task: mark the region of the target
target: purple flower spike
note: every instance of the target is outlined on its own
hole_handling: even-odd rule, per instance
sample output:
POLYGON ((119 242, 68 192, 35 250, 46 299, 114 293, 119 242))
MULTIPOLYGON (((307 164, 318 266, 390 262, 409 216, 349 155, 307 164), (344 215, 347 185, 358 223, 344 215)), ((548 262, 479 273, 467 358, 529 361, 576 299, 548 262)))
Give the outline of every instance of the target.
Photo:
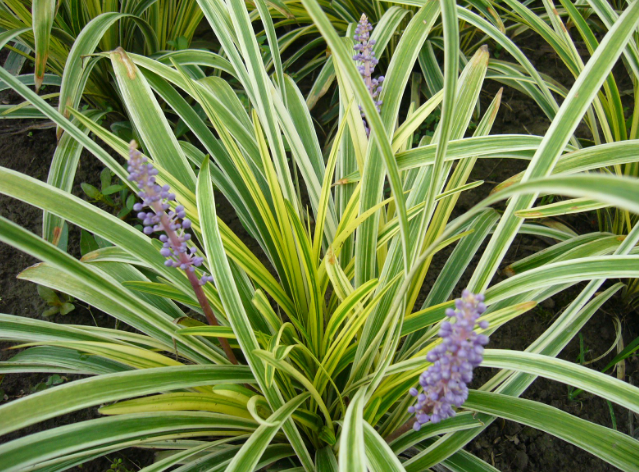
MULTIPOLYGON (((359 63, 357 67, 375 103, 378 113, 381 109, 382 101, 378 99, 382 89, 382 84, 384 80, 384 75, 375 79, 371 78, 378 61, 372 48, 375 44, 375 40, 371 40, 370 37, 373 27, 369 22, 365 14, 363 14, 356 28, 354 39, 359 43, 354 46, 356 53, 352 59, 359 63)), ((363 120, 367 135, 369 135, 370 131, 364 113, 360 106, 360 110, 363 120)))
MULTIPOLYGON (((477 319, 485 311, 484 296, 480 294, 476 295, 464 289, 461 298, 455 301, 455 310, 451 309, 446 310, 447 321, 442 322, 439 333, 443 342, 428 353, 427 360, 433 363, 418 379, 424 393, 420 394, 416 388, 411 388, 409 392, 411 396, 416 397, 417 403, 407 409, 410 413, 415 415, 414 429, 418 431, 423 424, 430 422, 435 423, 455 415, 454 407, 460 408, 468 396, 468 385, 473 379, 473 368, 482 363, 484 347, 490 341, 486 335, 477 334, 474 330, 477 319)), ((484 320, 478 324, 483 329, 488 328, 488 323, 484 320)))
MULTIPOLYGON (((175 195, 171 193, 168 185, 160 186, 156 181, 157 169, 137 149, 137 143, 131 140, 128 167, 129 175, 128 179, 137 183, 140 190, 137 195, 142 199, 142 203, 136 203, 133 208, 138 212, 137 217, 142 220, 145 234, 150 235, 155 232, 165 232, 159 238, 164 245, 160 252, 166 258, 165 265, 171 267, 177 267, 188 272, 192 272, 203 263, 203 258, 196 256, 197 248, 193 246, 189 247, 187 242, 191 239, 191 235, 183 231, 191 227, 191 222, 187 218, 183 205, 177 205, 173 211, 168 201, 175 201, 175 195), (141 211, 148 206, 152 211, 147 212, 141 211)), ((212 277, 205 274, 199 281, 200 286, 212 280, 212 277)))

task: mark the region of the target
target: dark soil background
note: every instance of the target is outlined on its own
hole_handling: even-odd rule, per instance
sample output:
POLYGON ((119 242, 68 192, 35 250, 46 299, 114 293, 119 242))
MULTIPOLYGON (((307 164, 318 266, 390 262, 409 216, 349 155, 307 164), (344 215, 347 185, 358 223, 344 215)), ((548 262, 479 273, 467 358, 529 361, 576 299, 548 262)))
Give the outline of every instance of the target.
MULTIPOLYGON (((586 452, 540 431, 498 419, 481 435, 466 448, 502 471, 607 471, 616 469, 586 452)), ((56 146, 55 129, 39 129, 40 122, 0 121, 0 165, 19 171, 46 182, 50 162, 56 146)), ((0 280, 2 284, 0 312, 40 319, 45 307, 33 284, 16 279, 17 274, 37 260, 0 243, 0 280)), ((548 327, 580 290, 579 286, 557 296, 502 328, 491 337, 490 347, 523 350, 548 327)), ((639 335, 639 317, 615 298, 596 313, 580 334, 587 352, 586 360, 595 358, 607 351, 617 338, 612 319, 615 315, 622 321, 624 342, 630 342, 639 335)), ((583 392, 576 400, 570 400, 568 386, 538 378, 522 397, 550 404, 573 415, 612 428, 612 418, 607 402, 597 397, 583 392)), ((531 99, 511 89, 505 89, 501 108, 492 133, 528 133, 543 135, 549 123, 531 99)), ((484 180, 486 185, 464 194, 459 204, 459 211, 466 210, 487 195, 493 186, 525 168, 525 163, 520 161, 479 159, 471 180, 484 180)), ((121 471, 138 469, 152 462, 152 454, 144 449, 112 454, 73 470, 91 472, 108 471, 115 460, 123 459, 121 471)), ((526 38, 528 48, 524 48, 536 67, 568 86, 573 81, 551 51, 532 38, 526 38)), ((37 234, 41 234, 42 211, 0 195, 0 214, 37 234)), ((31 393, 35 386, 47 380, 49 375, 6 375, 0 386, 4 394, 0 402, 11 401, 31 393)), ((113 326, 113 319, 76 301, 76 310, 65 316, 56 315, 52 320, 59 323, 113 326)), ((96 407, 45 422, 0 439, 0 442, 53 427, 98 417, 96 407)), ((74 193, 79 196, 83 195, 78 185, 82 182, 97 184, 102 165, 88 154, 82 156, 76 177, 74 193)), ((504 262, 509 263, 547 247, 548 242, 533 237, 519 237, 504 262)), ((614 406, 617 429, 630 435, 638 421, 622 408, 614 406)), ((580 232, 597 230, 593 215, 571 217, 566 222, 580 232)), ((245 241, 246 236, 230 207, 222 205, 217 211, 245 241)), ((626 379, 639 384, 639 363, 636 357, 626 362, 626 379)), ((564 359, 576 362, 580 355, 579 336, 559 356, 564 359)), ((69 237, 71 254, 79 257, 79 230, 71 227, 69 237)), ((485 107, 499 89, 499 84, 488 82, 481 102, 485 107)), ((430 287, 445 260, 444 255, 433 262, 433 270, 425 283, 430 287)), ((476 384, 480 385, 495 373, 486 368, 478 370, 476 384)), ((590 367, 600 370, 614 356, 614 352, 590 367)), ((0 361, 12 358, 13 351, 0 350, 0 361)))
MULTIPOLYGON (((541 431, 512 422, 499 419, 491 424, 477 439, 465 448, 502 471, 571 471, 576 470, 605 471, 618 469, 581 449, 541 431)), ((613 427, 613 413, 618 431, 637 437, 637 418, 626 410, 615 405, 611 409, 605 400, 584 392, 572 401, 569 396, 570 387, 557 382, 538 378, 521 397, 547 404, 589 421, 608 427, 613 427)), ((580 337, 583 341, 586 362, 602 355, 614 344, 617 336, 612 317, 618 317, 622 323, 622 337, 626 344, 639 336, 639 313, 626 307, 618 297, 612 299, 600 309, 558 357, 577 363, 581 356, 580 337)), ((545 331, 571 302, 586 284, 579 284, 543 303, 534 310, 500 328, 491 338, 490 347, 522 350, 545 331)), ((491 134, 506 134, 511 133, 544 135, 550 124, 541 109, 527 96, 510 88, 505 88, 499 115, 491 134)), ((528 33, 517 41, 537 70, 548 75, 568 88, 574 83, 574 79, 549 46, 533 34, 528 33)), ((472 197, 465 193, 469 207, 486 196, 494 185, 525 169, 525 161, 479 159, 470 179, 484 180, 487 184, 475 190, 472 197)), ((518 236, 503 262, 504 266, 547 247, 546 243, 535 237, 518 236)), ((591 213, 566 216, 560 220, 580 234, 598 231, 596 216, 591 213)), ((638 380, 639 360, 636 356, 626 362, 626 381, 638 380)), ((475 380, 475 387, 483 384, 498 371, 493 369, 480 369, 475 380)), ((489 95, 481 100, 485 107, 501 85, 488 81, 485 88, 489 95)), ((615 348, 609 355, 589 366, 601 371, 616 354, 615 348)), ((585 125, 581 125, 576 133, 579 138, 590 139, 591 135, 585 125)), ((460 202, 459 208, 464 210, 464 202, 460 202)), ((633 89, 629 81, 626 88, 633 89)), ((497 278, 505 278, 502 273, 497 278)))
MULTIPOLYGON (((18 171, 43 181, 47 180, 49 166, 57 144, 55 128, 39 129, 41 122, 0 120, 0 165, 18 171)), ((43 319, 41 314, 47 307, 46 303, 40 298, 34 284, 15 278, 21 271, 39 261, 5 244, 0 244, 0 279, 2 286, 0 305, 0 313, 43 319)), ((42 211, 36 208, 0 194, 0 215, 39 235, 42 235, 42 211)), ((122 458, 122 465, 134 471, 152 462, 152 454, 145 450, 131 450, 111 454, 71 470, 87 472, 101 472, 109 470, 114 461, 122 458)), ((10 401, 28 395, 40 384, 49 380, 50 374, 32 374, 28 375, 6 375, 0 384, 3 395, 0 402, 10 401)), ((48 319, 55 322, 79 325, 95 325, 113 328, 115 319, 75 299, 75 310, 65 316, 57 315, 48 319)), ((96 407, 49 420, 0 438, 0 443, 43 430, 100 417, 96 407)), ((85 152, 80 160, 73 192, 76 196, 84 196, 79 183, 86 182, 99 186, 99 174, 103 167, 101 163, 85 152)), ((80 258, 80 230, 72 225, 69 229, 69 253, 80 258)), ((7 350, 9 343, 0 343, 0 360, 9 360, 16 352, 7 350)), ((60 375, 67 381, 76 380, 79 376, 60 375)), ((127 472, 123 467, 116 472, 127 472)), ((8 417, 0 420, 7 421, 8 417)))

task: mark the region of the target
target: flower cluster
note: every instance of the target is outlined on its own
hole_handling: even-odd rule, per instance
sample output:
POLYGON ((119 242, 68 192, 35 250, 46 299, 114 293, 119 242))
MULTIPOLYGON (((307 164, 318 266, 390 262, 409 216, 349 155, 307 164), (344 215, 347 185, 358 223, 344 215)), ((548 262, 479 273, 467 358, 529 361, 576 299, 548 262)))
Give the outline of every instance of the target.
MULTIPOLYGON (((375 40, 370 39, 370 34, 373 30, 373 26, 369 22, 365 14, 363 14, 356 28, 354 39, 358 42, 354 47, 356 53, 352 58, 359 63, 358 68, 371 95, 379 113, 382 102, 378 98, 381 92, 384 76, 380 76, 374 80, 372 77, 375 67, 379 62, 375 55, 373 48, 375 44, 375 40)), ((367 135, 370 133, 364 114, 360 107, 367 135)))
MULTIPOLYGON (((455 301, 455 310, 447 309, 446 316, 450 319, 443 322, 440 328, 439 335, 443 342, 428 353, 427 360, 433 364, 420 376, 419 382, 423 390, 420 394, 416 388, 411 388, 410 393, 418 402, 407 410, 415 415, 414 429, 419 430, 423 424, 430 422, 435 423, 455 415, 453 407, 460 407, 468 397, 468 383, 473 379, 473 368, 478 366, 483 360, 483 346, 488 343, 488 336, 477 334, 474 330, 477 318, 485 311, 483 294, 475 295, 464 289, 462 298, 455 301)), ((486 320, 479 322, 480 328, 485 329, 489 326, 486 320)))
MULTIPOLYGON (((138 212, 137 217, 143 221, 144 233, 149 235, 155 232, 165 232, 159 238, 163 243, 163 247, 160 252, 167 260, 164 265, 181 268, 183 270, 192 272, 203 263, 203 257, 196 256, 197 248, 188 246, 191 235, 184 231, 191 227, 191 222, 187 219, 183 205, 177 205, 173 211, 169 202, 175 202, 175 195, 171 193, 168 185, 161 186, 156 183, 157 169, 137 149, 137 144, 133 140, 129 147, 128 179, 137 183, 140 190, 138 196, 142 199, 142 203, 136 203, 132 209, 138 212), (141 211, 148 206, 152 211, 147 212, 141 211)), ((206 274, 199 280, 200 286, 213 280, 211 276, 206 274)))

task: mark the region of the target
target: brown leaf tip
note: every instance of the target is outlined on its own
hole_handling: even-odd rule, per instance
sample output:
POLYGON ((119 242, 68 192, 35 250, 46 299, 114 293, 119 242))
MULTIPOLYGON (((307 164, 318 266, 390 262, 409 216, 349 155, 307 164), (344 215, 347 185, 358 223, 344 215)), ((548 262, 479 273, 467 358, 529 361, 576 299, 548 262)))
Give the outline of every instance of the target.
POLYGON ((136 69, 135 65, 128 56, 126 52, 122 47, 117 47, 113 52, 120 56, 120 58, 127 69, 127 76, 133 81, 136 77, 136 69))

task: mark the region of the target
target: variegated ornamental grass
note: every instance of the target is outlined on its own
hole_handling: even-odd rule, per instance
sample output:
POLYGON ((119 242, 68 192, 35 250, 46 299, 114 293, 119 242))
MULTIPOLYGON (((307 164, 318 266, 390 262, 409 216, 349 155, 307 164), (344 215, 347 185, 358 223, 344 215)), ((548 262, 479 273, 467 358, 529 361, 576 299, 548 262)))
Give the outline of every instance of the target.
MULTIPOLYGON (((109 71, 105 64, 90 59, 85 63, 86 56, 95 52, 112 50, 121 45, 137 52, 152 54, 162 50, 163 54, 177 53, 191 42, 196 28, 202 19, 202 13, 196 0, 89 0, 85 1, 69 0, 0 0, 0 26, 6 33, 14 33, 9 46, 8 68, 25 84, 34 85, 37 91, 42 85, 60 87, 59 93, 48 94, 49 99, 59 98, 60 111, 64 113, 67 106, 77 108, 81 99, 95 107, 105 108, 109 107, 121 112, 121 103, 110 82, 109 71), (32 60, 35 64, 35 73, 21 73, 26 60, 32 60)), ((10 118, 46 118, 26 103, 19 107, 4 104, 0 109, 3 115, 10 118)), ((9 88, 3 82, 2 89, 9 88)))
MULTIPOLYGON (((585 6, 562 0, 556 6, 546 0, 539 9, 531 9, 517 2, 506 1, 513 28, 518 27, 519 31, 532 30, 551 46, 571 74, 577 78, 585 67, 574 40, 580 40, 592 55, 599 43, 596 34, 605 34, 620 15, 609 2, 593 1, 585 6), (600 23, 591 21, 593 15, 600 19, 600 23), (568 27, 575 33, 570 34, 568 27)), ((635 140, 639 131, 639 106, 636 99, 637 91, 636 77, 639 72, 639 52, 636 40, 632 40, 623 52, 623 67, 608 75, 599 94, 594 99, 584 118, 592 137, 592 143, 596 145, 604 143, 615 144, 629 140, 635 140), (625 110, 621 99, 625 93, 634 98, 628 119, 624 115, 625 110), (631 78, 631 83, 625 86, 628 90, 624 90, 623 74, 631 78)), ((574 199, 566 201, 553 203, 537 208, 537 212, 526 217, 544 217, 557 211, 564 212, 569 205, 574 213, 596 209, 600 230, 622 235, 628 234, 638 221, 637 214, 586 199, 574 199)), ((606 171, 616 175, 639 177, 639 164, 635 161, 608 167, 606 171)), ((630 280, 623 297, 636 307, 639 302, 639 286, 636 280, 630 280)), ((564 96, 569 92, 562 88, 558 92, 564 96)))
MULTIPOLYGON (((59 87, 62 77, 66 77, 60 93, 61 110, 70 104, 77 108, 80 99, 100 108, 111 107, 121 112, 121 102, 111 85, 104 63, 82 63, 82 58, 97 51, 108 51, 120 45, 131 51, 158 54, 161 61, 175 60, 185 66, 192 65, 192 51, 185 55, 182 51, 192 42, 195 31, 203 16, 196 0, 94 0, 83 2, 68 0, 57 2, 49 0, 0 0, 0 26, 17 34, 7 47, 9 51, 8 66, 24 83, 59 87), (36 73, 20 74, 28 57, 36 62, 36 73)), ((269 26, 258 32, 258 40, 262 45, 268 36, 269 44, 277 44, 280 54, 273 55, 268 47, 262 50, 268 73, 288 73, 297 83, 317 72, 306 100, 310 110, 337 80, 331 55, 326 53, 326 44, 301 1, 270 0, 266 2, 247 2, 251 21, 261 21, 262 13, 269 26)), ((334 0, 320 3, 334 27, 342 34, 364 13, 379 26, 374 34, 377 44, 374 49, 385 54, 384 61, 388 62, 398 43, 399 33, 407 24, 419 4, 407 2, 402 6, 390 3, 359 0, 334 0)), ((441 31, 441 23, 437 19, 433 29, 436 34, 434 42, 428 39, 419 55, 418 63, 432 94, 441 88, 441 73, 434 52, 443 45, 437 39, 441 31)), ((460 4, 500 31, 504 31, 504 24, 494 8, 485 1, 473 0, 460 4)), ((26 102, 20 106, 3 105, 0 109, 7 118, 46 118, 26 102)), ((461 43, 464 54, 471 55, 479 45, 472 42, 477 33, 476 26, 469 24, 462 29, 461 43)), ((328 126, 335 120, 338 97, 333 96, 330 107, 316 118, 328 126)), ((207 55, 207 60, 224 70, 224 58, 207 55)), ((200 41, 199 45, 214 50, 219 46, 200 41)), ((58 92, 44 96, 54 100, 58 98, 58 92)))
MULTIPOLYGON (((639 413, 639 389, 613 377, 555 358, 592 315, 624 286, 604 281, 639 277, 637 225, 623 241, 601 232, 586 236, 526 221, 539 194, 565 195, 639 214, 639 185, 635 178, 601 175, 599 168, 637 161, 633 140, 579 149, 573 134, 639 23, 639 1, 629 5, 600 43, 560 107, 523 59, 521 84, 543 98, 555 118, 545 137, 490 135, 500 104, 500 93, 483 113, 471 138, 466 133, 491 63, 486 48, 479 48, 459 72, 458 17, 478 19, 449 2, 418 2, 393 53, 382 89, 380 114, 352 60, 354 40, 339 35, 317 0, 303 0, 302 5, 331 50, 340 99, 338 125, 326 136, 317 135, 305 98, 290 76, 268 73, 245 1, 199 0, 199 5, 224 50, 225 57, 204 51, 184 51, 180 60, 158 60, 118 49, 98 55, 96 61, 108 62, 141 148, 183 206, 214 282, 203 289, 222 326, 207 326, 186 315, 201 310, 184 273, 164 264, 160 242, 69 193, 59 157, 48 184, 0 167, 0 192, 45 210, 45 234, 67 221, 113 243, 78 260, 7 220, 0 218, 0 239, 42 260, 19 277, 72 295, 137 329, 134 333, 103 328, 77 327, 0 314, 0 338, 27 348, 0 365, 1 373, 64 372, 88 376, 0 406, 2 435, 66 413, 97 405, 105 417, 36 433, 0 445, 0 461, 5 471, 62 470, 129 446, 163 450, 147 471, 173 470, 254 471, 273 463, 272 471, 421 471, 440 463, 452 470, 495 470, 462 448, 498 417, 538 428, 576 445, 623 470, 638 470, 639 443, 627 435, 519 397, 538 375, 568 383, 639 413), (454 417, 398 436, 393 434, 409 420, 410 390, 427 367, 426 354, 439 344, 439 326, 464 274, 471 274, 470 290, 485 293, 487 335, 557 293, 585 280, 587 285, 553 324, 523 352, 486 349, 483 365, 502 369, 489 382, 473 391, 454 417), (459 195, 483 183, 467 180, 477 159, 498 156, 530 160, 526 174, 456 218, 452 217, 459 195), (442 26, 445 57, 441 91, 422 104, 419 94, 411 94, 408 111, 400 106, 421 49, 437 21, 442 26), (517 234, 544 235, 558 244, 510 266, 510 279, 490 283, 517 234), (224 195, 261 251, 256 255, 217 215, 214 188, 224 195), (443 114, 432 139, 412 144, 421 124, 439 106, 443 114), (432 287, 423 286, 434 256, 451 245, 455 246, 432 287), (169 109, 190 128, 189 140, 175 137, 165 111, 169 109), (218 68, 242 84, 239 91, 218 75, 193 74, 193 66, 218 68), (231 365, 216 339, 227 339, 241 363, 231 365), (470 263, 484 241, 489 241, 476 267, 470 263), (358 108, 362 106, 371 132, 368 138, 358 108), (504 213, 490 207, 507 199, 504 213)), ((95 123, 96 114, 52 107, 3 68, 0 77, 64 131, 57 156, 74 147, 87 149, 126 182, 125 167, 86 135, 88 129, 125 159, 129 144, 95 123)), ((257 0, 269 42, 277 40, 266 14, 268 2, 257 0)), ((277 45, 270 44, 274 63, 279 62, 277 45)))
MULTIPOLYGON (((27 85, 59 87, 59 91, 42 95, 44 99, 58 101, 57 109, 68 118, 70 108, 80 108, 80 103, 92 105, 86 113, 92 120, 99 120, 109 111, 124 113, 121 101, 112 81, 108 63, 88 57, 97 51, 109 51, 121 45, 131 51, 152 54, 162 51, 158 61, 180 60, 183 43, 189 44, 203 16, 196 0, 153 0, 149 1, 129 0, 54 1, 46 0, 0 0, 0 44, 10 52, 4 66, 22 83, 27 85), (35 73, 22 73, 29 59, 35 62, 35 73)), ((53 159, 48 182, 56 187, 70 191, 83 147, 67 134, 62 137, 53 159)), ((46 115, 26 101, 18 105, 0 105, 0 116, 7 118, 47 119, 46 115)), ((56 243, 55 226, 61 222, 45 211, 43 234, 48 241, 56 243)), ((9 83, 1 82, 0 90, 10 89, 9 83)), ((63 133, 58 127, 58 137, 63 133)), ((89 131, 80 125, 84 133, 89 131)))
MULTIPOLYGON (((326 94, 336 80, 336 72, 332 54, 326 54, 326 43, 302 0, 272 0, 264 2, 247 2, 252 21, 264 19, 273 25, 258 35, 268 37, 271 45, 277 45, 283 59, 267 50, 264 54, 265 67, 276 72, 281 69, 288 74, 297 82, 312 78, 311 89, 305 98, 309 109, 313 109, 322 96, 326 94)), ((318 2, 338 34, 342 35, 365 14, 376 26, 373 36, 376 42, 374 50, 385 64, 390 61, 399 42, 400 34, 409 22, 412 16, 425 2, 418 0, 406 0, 393 2, 360 0, 334 0, 318 2)), ((442 48, 441 35, 442 28, 441 21, 437 18, 429 36, 418 53, 418 65, 429 92, 433 95, 443 87, 443 76, 434 51, 442 48)), ((505 27, 495 8, 489 1, 462 0, 458 3, 460 8, 471 11, 499 31, 505 31, 505 27)), ((474 40, 480 32, 473 24, 461 24, 460 37, 461 49, 466 56, 471 56, 482 43, 474 40)), ((315 118, 322 123, 329 123, 335 116, 340 96, 332 95, 328 108, 315 118)))

